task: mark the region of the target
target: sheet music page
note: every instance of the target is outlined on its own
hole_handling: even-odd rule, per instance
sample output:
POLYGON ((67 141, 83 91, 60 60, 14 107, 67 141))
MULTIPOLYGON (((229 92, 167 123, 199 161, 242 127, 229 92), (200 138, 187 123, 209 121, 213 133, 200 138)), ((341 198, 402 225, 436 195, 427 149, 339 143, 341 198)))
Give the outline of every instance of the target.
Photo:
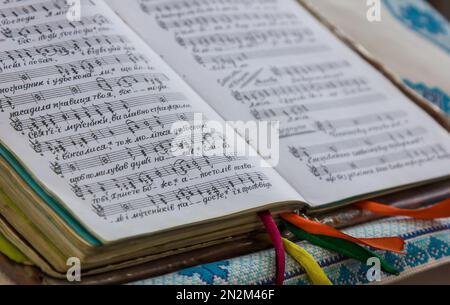
MULTIPOLYGON (((272 202, 303 199, 272 168, 263 167, 260 157, 219 154, 189 155, 183 150, 197 144, 203 151, 214 151, 218 139, 225 146, 230 135, 212 132, 199 138, 183 138, 183 129, 172 129, 176 121, 188 130, 203 127, 203 122, 195 126, 194 117, 199 112, 207 119, 222 122, 221 118, 136 35, 102 1, 82 0, 79 7, 69 5, 65 0, 2 0, 0 6, 0 137, 2 144, 9 148, 39 182, 94 234, 106 242, 210 219, 266 205, 272 202)), ((238 138, 236 143, 247 144, 238 138)))
POLYGON ((156 51, 221 115, 227 119, 280 121, 280 160, 277 170, 310 204, 315 206, 429 179, 450 175, 450 143, 448 133, 402 94, 376 70, 348 48, 305 10, 301 5, 293 0, 138 0, 130 1, 108 0, 108 4, 156 51))

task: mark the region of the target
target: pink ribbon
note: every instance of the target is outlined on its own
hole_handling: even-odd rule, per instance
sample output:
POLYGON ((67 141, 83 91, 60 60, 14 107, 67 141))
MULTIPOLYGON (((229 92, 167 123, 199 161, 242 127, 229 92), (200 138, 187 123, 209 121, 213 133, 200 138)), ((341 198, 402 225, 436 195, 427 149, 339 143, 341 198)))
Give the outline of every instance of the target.
POLYGON ((269 211, 265 211, 258 214, 263 223, 272 242, 275 249, 276 257, 276 285, 283 285, 285 273, 285 252, 283 243, 281 235, 275 222, 270 212, 269 211))

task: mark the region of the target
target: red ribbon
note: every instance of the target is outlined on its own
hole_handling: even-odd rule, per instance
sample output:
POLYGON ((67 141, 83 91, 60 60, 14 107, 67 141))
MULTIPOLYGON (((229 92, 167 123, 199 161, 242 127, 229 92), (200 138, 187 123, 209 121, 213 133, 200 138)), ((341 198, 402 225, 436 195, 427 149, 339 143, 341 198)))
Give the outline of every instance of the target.
POLYGON ((406 216, 411 217, 416 219, 420 219, 427 220, 439 218, 445 218, 450 217, 450 198, 449 198, 434 205, 430 207, 417 209, 414 210, 410 209, 404 209, 398 208, 391 206, 370 201, 364 201, 356 203, 355 206, 361 209, 369 211, 380 215, 387 216, 406 216))
POLYGON ((270 212, 269 211, 265 211, 258 214, 263 223, 272 242, 275 249, 276 257, 276 285, 283 285, 285 273, 285 252, 283 243, 281 235, 275 222, 270 212))
POLYGON ((370 238, 358 238, 347 235, 334 228, 324 224, 315 221, 309 220, 298 215, 291 213, 284 213, 280 217, 301 229, 308 232, 312 234, 329 236, 347 240, 351 242, 369 246, 373 248, 399 253, 403 253, 403 249, 405 243, 403 239, 399 237, 392 237, 370 238))

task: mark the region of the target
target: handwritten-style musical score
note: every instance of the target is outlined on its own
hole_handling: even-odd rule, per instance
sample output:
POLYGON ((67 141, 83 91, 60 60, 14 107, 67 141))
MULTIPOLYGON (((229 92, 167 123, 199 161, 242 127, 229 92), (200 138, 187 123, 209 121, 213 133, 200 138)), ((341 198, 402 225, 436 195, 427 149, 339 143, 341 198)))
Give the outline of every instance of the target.
MULTIPOLYGON (((182 28, 183 29, 195 27, 213 26, 228 25, 238 23, 242 23, 246 24, 257 21, 260 22, 266 22, 273 25, 286 20, 292 21, 297 19, 294 14, 287 12, 277 12, 273 13, 269 12, 245 12, 243 13, 223 13, 214 15, 202 14, 198 14, 191 17, 167 19, 168 20, 161 19, 158 23, 163 29, 167 30, 177 28, 182 28)), ((143 10, 149 11, 147 3, 142 5, 143 10)))
POLYGON ((257 172, 249 172, 251 173, 239 174, 218 179, 166 192, 154 195, 148 195, 144 197, 121 203, 110 204, 104 207, 93 204, 92 208, 99 216, 104 217, 115 215, 126 212, 145 209, 150 207, 165 206, 175 203, 189 202, 187 203, 192 204, 205 203, 204 198, 216 194, 225 193, 227 194, 240 187, 251 185, 262 182, 267 182, 268 178, 262 174, 257 172))
POLYGON ((110 22, 102 15, 98 15, 94 16, 82 18, 78 21, 68 21, 67 19, 63 19, 58 21, 27 26, 23 27, 13 28, 1 28, 0 32, 5 38, 16 39, 20 37, 27 38, 49 34, 54 34, 58 32, 70 29, 75 30, 81 27, 101 26, 110 22))
MULTIPOLYGON (((335 175, 353 171, 360 172, 355 175, 369 175, 375 173, 377 167, 383 168, 385 166, 391 166, 387 168, 402 168, 406 166, 417 165, 419 166, 433 159, 447 159, 450 155, 441 144, 436 144, 434 145, 426 146, 394 152, 380 156, 370 157, 343 162, 339 162, 323 165, 309 165, 310 170, 313 175, 321 179, 326 179, 332 182, 336 180, 335 175), (365 173, 364 170, 368 170, 365 173)), ((346 174, 345 179, 352 175, 346 174)))
POLYGON ((77 54, 85 54, 90 48, 99 47, 103 47, 117 45, 125 46, 129 41, 126 37, 119 35, 101 35, 97 36, 91 36, 91 37, 60 41, 56 44, 47 44, 18 49, 14 49, 0 52, 0 63, 7 62, 13 62, 17 60, 32 60, 40 57, 49 58, 57 56, 69 56, 77 54))
MULTIPOLYGON (((65 0, 53 0, 49 1, 45 1, 34 3, 19 5, 7 8, 0 8, 0 16, 6 19, 9 18, 15 18, 28 15, 39 17, 43 18, 42 14, 48 15, 52 13, 62 15, 66 13, 69 8, 69 3, 65 0)), ((91 6, 94 4, 90 1, 83 1, 83 5, 91 6)))
POLYGON ((361 77, 348 79, 325 81, 307 84, 283 86, 252 90, 244 91, 235 91, 233 94, 236 100, 245 102, 250 101, 263 99, 273 97, 278 97, 282 96, 291 95, 313 93, 319 93, 327 90, 344 89, 348 87, 353 87, 357 89, 364 86, 368 84, 365 79, 361 77))
POLYGON ((143 84, 151 86, 157 86, 162 87, 167 79, 165 75, 160 73, 148 73, 144 74, 139 74, 108 78, 98 77, 91 81, 80 83, 75 85, 63 86, 56 89, 50 89, 17 95, 15 97, 13 103, 3 102, 0 99, 0 107, 3 111, 6 108, 10 108, 14 109, 17 107, 32 104, 37 104, 55 99, 60 98, 99 91, 108 92, 112 92, 116 87, 129 88, 139 84, 143 84))
POLYGON ((23 81, 25 82, 44 77, 60 77, 83 74, 94 74, 96 70, 102 71, 104 69, 116 65, 124 65, 132 63, 135 64, 148 64, 147 59, 141 54, 128 53, 130 54, 113 55, 85 60, 80 60, 64 64, 32 69, 28 70, 25 72, 15 72, 0 74, 0 84, 23 81))
MULTIPOLYGON (((100 140, 107 139, 129 134, 134 134, 138 132, 151 132, 152 130, 157 128, 166 129, 176 122, 180 120, 180 114, 168 114, 161 116, 150 116, 136 121, 132 120, 125 120, 122 124, 95 129, 73 135, 65 136, 52 140, 48 140, 42 141, 38 140, 30 141, 31 145, 35 151, 41 153, 49 151, 56 152, 65 152, 71 146, 84 148, 88 146, 90 142, 96 142, 100 140)), ((193 115, 191 114, 187 114, 186 116, 193 115)))
MULTIPOLYGON (((190 160, 178 159, 172 163, 163 166, 140 172, 133 173, 128 175, 115 177, 89 184, 79 185, 75 185, 72 187, 77 196, 83 197, 89 194, 91 195, 96 194, 101 192, 105 193, 111 190, 116 189, 120 191, 127 191, 131 189, 136 189, 140 187, 140 185, 150 186, 158 179, 164 180, 164 178, 174 175, 177 176, 182 176, 189 175, 191 171, 197 171, 202 172, 204 167, 212 168, 229 163, 232 159, 225 156, 215 156, 211 157, 204 157, 194 158, 190 160)), ((244 158, 240 157, 232 160, 243 160, 244 158)))
POLYGON ((196 47, 196 48, 211 47, 217 46, 218 47, 223 47, 227 49, 237 47, 235 46, 246 47, 254 47, 271 42, 274 43, 280 40, 291 40, 294 42, 299 42, 304 40, 307 36, 311 34, 308 29, 302 29, 294 28, 290 29, 249 31, 232 33, 215 33, 207 35, 197 36, 190 36, 183 38, 180 37, 177 41, 181 46, 196 47))
POLYGON ((74 121, 83 122, 84 118, 91 119, 97 116, 103 117, 107 115, 114 115, 121 111, 125 111, 129 112, 134 108, 146 105, 165 103, 179 102, 186 101, 186 97, 182 94, 177 92, 166 92, 168 93, 156 94, 149 94, 107 102, 90 106, 81 106, 77 108, 72 108, 68 110, 56 112, 57 113, 39 115, 22 120, 13 117, 10 118, 12 127, 18 131, 31 130, 38 130, 42 127, 53 126, 58 127, 60 123, 74 121))
MULTIPOLYGON (((224 154, 192 155, 187 154, 200 146, 204 154, 229 145, 224 135, 213 133, 177 134, 183 132, 202 130, 203 124, 195 122, 195 114, 205 112, 206 104, 150 49, 139 40, 101 0, 81 0, 83 13, 79 19, 69 20, 66 15, 69 8, 65 0, 22 0, 15 5, 10 3, 0 9, 0 115, 1 122, 8 122, 5 132, 0 131, 0 138, 16 150, 19 156, 58 198, 63 198, 70 211, 82 217, 84 222, 109 234, 118 213, 122 214, 162 204, 176 204, 186 210, 195 196, 205 205, 223 204, 222 210, 237 211, 240 207, 235 199, 271 189, 270 180, 260 168, 258 163, 244 156, 228 156, 224 154), (187 124, 186 131, 182 128, 172 130, 173 125, 180 122, 187 124)), ((284 35, 286 39, 300 39, 301 31, 292 30, 274 33, 269 38, 274 40, 276 35, 284 35)), ((179 215, 168 220, 189 219, 190 212, 178 209, 171 211, 179 215)), ((133 221, 145 233, 147 220, 131 220, 131 213, 127 221, 133 221)), ((130 234, 121 230, 113 234, 120 236, 130 234)), ((235 39, 248 39, 239 34, 235 39)))
POLYGON ((446 153, 438 154, 423 163, 419 154, 411 154, 414 158, 397 160, 396 156, 405 156, 404 151, 421 151, 422 147, 436 147, 427 127, 419 124, 414 106, 373 68, 335 37, 306 10, 294 0, 197 0, 191 1, 135 0, 135 9, 140 13, 131 15, 118 0, 112 0, 113 7, 150 43, 192 84, 197 91, 211 98, 211 105, 228 119, 250 121, 279 121, 280 161, 277 169, 301 194, 318 201, 332 202, 338 197, 353 196, 351 182, 357 180, 366 192, 373 192, 377 181, 404 181, 400 168, 404 167, 421 175, 420 167, 427 167, 445 157, 446 153), (144 25, 155 33, 169 36, 170 40, 158 42, 143 29, 144 25), (329 187, 332 192, 319 196, 321 187, 329 187), (391 156, 392 162, 381 162, 384 155, 391 156), (303 173, 304 180, 292 173, 303 173), (351 160, 362 160, 353 164, 351 160), (346 170, 338 171, 339 166, 346 170))

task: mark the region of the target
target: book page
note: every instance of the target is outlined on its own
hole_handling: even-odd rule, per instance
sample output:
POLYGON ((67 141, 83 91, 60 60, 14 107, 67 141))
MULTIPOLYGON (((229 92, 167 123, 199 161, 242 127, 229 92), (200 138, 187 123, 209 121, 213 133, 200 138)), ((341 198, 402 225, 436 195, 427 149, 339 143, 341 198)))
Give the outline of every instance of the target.
POLYGON ((430 179, 450 175, 450 140, 447 132, 405 96, 377 71, 333 35, 295 0, 135 0, 131 1, 107 0, 108 4, 156 51, 221 115, 227 119, 280 121, 280 158, 277 170, 311 205, 316 206, 430 179))
POLYGON ((249 146, 240 138, 214 129, 206 133, 187 133, 183 131, 205 130, 205 120, 224 121, 101 1, 86 0, 69 3, 64 0, 39 1, 35 0, 11 0, 0 4, 0 142, 8 148, 42 186, 62 204, 92 233, 105 242, 158 231, 224 216, 264 206, 277 201, 303 200, 274 170, 266 166, 256 154, 237 153, 233 154, 215 153, 217 143, 229 148, 231 137, 238 149, 249 146), (194 148, 201 150, 196 154, 187 154, 194 148), (193 120, 200 114, 203 120, 193 120))

